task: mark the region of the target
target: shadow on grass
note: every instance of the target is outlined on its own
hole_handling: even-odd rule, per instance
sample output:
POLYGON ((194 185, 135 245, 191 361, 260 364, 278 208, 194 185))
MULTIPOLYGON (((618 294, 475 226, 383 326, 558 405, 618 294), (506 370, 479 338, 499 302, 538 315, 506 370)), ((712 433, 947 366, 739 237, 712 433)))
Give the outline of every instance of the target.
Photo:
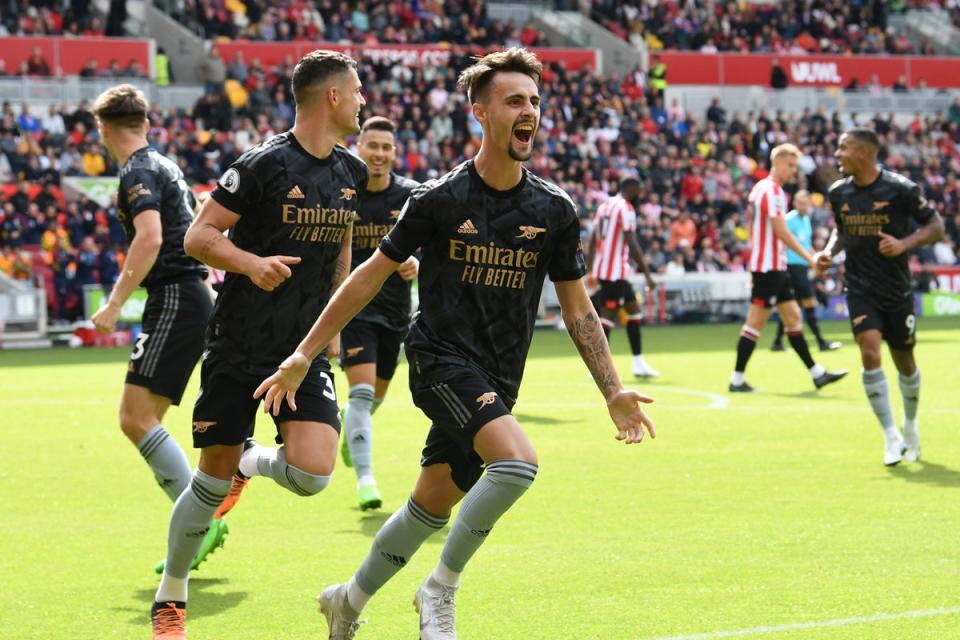
POLYGON ((843 401, 843 398, 829 395, 828 391, 812 389, 806 389, 808 390, 788 393, 771 393, 768 395, 786 398, 797 399, 816 399, 820 401, 825 401, 834 402, 843 401))
MULTIPOLYGON (((188 608, 188 625, 189 620, 218 614, 238 606, 248 595, 246 591, 235 591, 224 593, 214 593, 208 592, 209 588, 229 583, 229 579, 221 578, 191 578, 189 582, 190 592, 190 602, 188 608)), ((132 614, 128 624, 145 628, 149 627, 150 621, 150 607, 156 592, 155 588, 137 589, 132 595, 136 600, 143 603, 143 608, 123 607, 114 607, 113 611, 128 612, 132 614)))
POLYGON ((917 463, 903 464, 888 468, 888 472, 892 477, 906 481, 931 485, 939 487, 960 488, 960 470, 950 468, 940 464, 920 459, 917 463))
MULTIPOLYGON (((353 509, 359 514, 359 532, 364 536, 372 539, 395 510, 380 510, 369 512, 361 512, 358 506, 353 509)), ((439 544, 443 542, 446 536, 445 530, 442 530, 426 540, 425 544, 439 544)), ((357 529, 342 529, 335 532, 345 534, 356 533, 357 529)))

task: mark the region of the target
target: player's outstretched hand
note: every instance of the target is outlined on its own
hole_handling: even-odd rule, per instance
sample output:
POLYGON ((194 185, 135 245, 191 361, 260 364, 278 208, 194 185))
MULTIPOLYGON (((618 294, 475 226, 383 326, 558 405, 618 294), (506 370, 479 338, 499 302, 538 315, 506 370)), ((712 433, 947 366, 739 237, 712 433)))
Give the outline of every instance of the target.
POLYGON ((419 261, 414 257, 412 256, 398 266, 397 272, 404 281, 411 281, 417 277, 419 265, 419 261))
POLYGON ((645 429, 653 439, 657 436, 654 422, 644 411, 641 404, 648 404, 654 402, 653 398, 632 390, 622 390, 609 399, 607 404, 609 413, 618 431, 616 439, 623 441, 627 444, 638 443, 642 441, 645 429))
POLYGON ((295 265, 301 263, 301 258, 297 257, 277 255, 279 256, 260 257, 253 261, 246 274, 255 285, 264 290, 270 292, 291 276, 292 272, 288 265, 295 265))
POLYGON ((878 234, 880 238, 879 247, 879 252, 886 257, 895 257, 905 253, 906 247, 902 240, 887 234, 879 230, 878 234))
POLYGON ((292 411, 296 411, 295 395, 307 373, 309 371, 310 363, 309 359, 301 353, 294 353, 283 361, 276 372, 262 382, 254 392, 254 398, 258 399, 266 393, 264 400, 264 412, 269 412, 277 416, 284 398, 292 411))

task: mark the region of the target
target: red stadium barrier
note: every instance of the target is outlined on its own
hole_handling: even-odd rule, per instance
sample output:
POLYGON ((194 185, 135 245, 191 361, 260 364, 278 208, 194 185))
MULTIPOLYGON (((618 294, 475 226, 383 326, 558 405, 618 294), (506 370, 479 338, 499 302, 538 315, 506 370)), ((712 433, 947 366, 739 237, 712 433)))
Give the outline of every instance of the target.
MULTIPOLYGON (((355 57, 362 54, 377 61, 399 63, 410 66, 447 66, 452 52, 481 53, 487 49, 479 47, 396 44, 343 45, 319 42, 300 42, 276 43, 239 40, 215 44, 224 60, 229 62, 237 51, 242 51, 248 64, 257 57, 264 66, 275 66, 283 63, 288 55, 294 63, 305 54, 319 48, 339 51, 355 57)), ((568 70, 598 69, 598 53, 595 49, 532 48, 542 62, 563 62, 568 70)))
POLYGON ((148 75, 152 78, 152 41, 139 39, 96 37, 71 38, 19 36, 17 37, 0 37, 0 57, 5 61, 7 73, 16 75, 22 62, 29 59, 33 53, 34 49, 39 48, 51 71, 51 76, 55 76, 59 67, 65 75, 77 75, 89 60, 94 60, 99 70, 105 69, 111 61, 116 60, 122 68, 126 68, 132 59, 137 61, 148 75))
POLYGON ((713 54, 673 51, 661 51, 659 55, 668 68, 667 80, 670 85, 752 85, 769 86, 773 59, 778 59, 789 80, 789 86, 828 87, 845 86, 855 78, 863 88, 876 73, 880 86, 891 87, 902 75, 908 87, 916 87, 923 80, 928 88, 960 88, 960 76, 957 72, 960 58, 924 56, 810 55, 788 55, 725 53, 713 54))

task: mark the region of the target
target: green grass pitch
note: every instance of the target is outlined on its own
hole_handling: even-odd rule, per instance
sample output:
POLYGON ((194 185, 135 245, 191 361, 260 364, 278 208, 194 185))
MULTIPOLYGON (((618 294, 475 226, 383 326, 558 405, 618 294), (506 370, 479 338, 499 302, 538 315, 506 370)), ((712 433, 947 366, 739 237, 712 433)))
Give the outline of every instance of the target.
MULTIPOLYGON (((458 600, 460 638, 505 640, 701 638, 742 637, 783 640, 960 639, 960 393, 960 321, 922 320, 917 353, 923 372, 921 409, 924 461, 887 470, 882 464, 882 438, 861 388, 859 358, 845 323, 826 324, 829 337, 846 341, 841 351, 814 355, 829 368, 850 368, 850 378, 817 393, 795 355, 767 351, 772 329, 766 330, 746 377, 763 392, 749 397, 725 394, 739 327, 732 325, 645 329, 647 360, 664 374, 656 382, 628 384, 654 396, 658 439, 629 447, 616 442, 603 402, 564 332, 537 332, 516 413, 537 447, 542 468, 533 487, 501 522, 467 570, 458 600)), ((158 581, 151 567, 164 556, 169 503, 117 425, 117 408, 127 350, 0 352, 0 593, 0 639, 149 639, 148 609, 158 581)), ((375 417, 375 469, 386 504, 382 512, 362 514, 356 506, 353 470, 340 467, 329 490, 312 498, 298 498, 264 479, 255 479, 229 519, 232 531, 226 545, 193 575, 187 628, 191 639, 254 640, 325 638, 325 628, 311 598, 329 583, 346 580, 366 553, 377 529, 413 487, 426 424, 408 396, 404 363, 387 401, 375 417)), ((441 532, 369 604, 359 638, 416 638, 417 620, 411 604, 414 590, 436 561, 446 532, 441 532)), ((170 410, 165 425, 182 444, 189 446, 190 407, 198 384, 195 375, 183 406, 170 410)), ((618 329, 612 344, 621 374, 630 373, 625 333, 618 329)), ((895 370, 883 354, 896 415, 901 414, 895 370)), ((269 442, 273 425, 265 418, 258 423, 259 440, 269 442)), ((345 397, 344 378, 338 374, 339 395, 345 397)))

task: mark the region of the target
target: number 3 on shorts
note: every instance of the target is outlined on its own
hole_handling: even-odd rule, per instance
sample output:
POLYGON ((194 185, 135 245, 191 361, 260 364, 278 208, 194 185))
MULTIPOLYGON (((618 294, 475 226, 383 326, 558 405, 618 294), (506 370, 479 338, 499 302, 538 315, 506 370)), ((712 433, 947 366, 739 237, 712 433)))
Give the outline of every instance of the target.
POLYGON ((324 380, 325 386, 323 393, 323 396, 332 401, 336 401, 336 397, 335 392, 332 381, 326 372, 321 372, 320 375, 324 380))
POLYGON ((133 352, 130 357, 131 360, 136 360, 143 356, 145 349, 144 345, 150 334, 142 333, 142 332, 138 335, 134 348, 133 352))
POLYGON ((916 318, 914 314, 909 314, 905 319, 905 324, 908 331, 908 335, 913 336, 915 332, 916 326, 916 318))

